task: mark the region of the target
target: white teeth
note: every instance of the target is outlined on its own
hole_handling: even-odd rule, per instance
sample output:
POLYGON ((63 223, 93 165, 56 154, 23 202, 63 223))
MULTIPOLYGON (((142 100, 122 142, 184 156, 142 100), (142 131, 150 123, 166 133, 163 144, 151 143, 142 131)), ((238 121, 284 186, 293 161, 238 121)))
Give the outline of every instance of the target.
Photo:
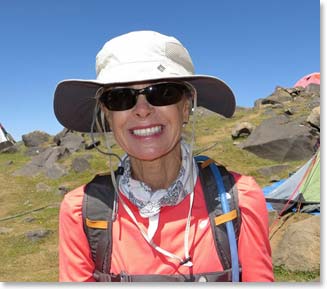
POLYGON ((139 129, 133 130, 133 134, 139 136, 150 136, 156 134, 160 132, 162 128, 161 126, 155 126, 157 127, 153 127, 144 129, 139 129))

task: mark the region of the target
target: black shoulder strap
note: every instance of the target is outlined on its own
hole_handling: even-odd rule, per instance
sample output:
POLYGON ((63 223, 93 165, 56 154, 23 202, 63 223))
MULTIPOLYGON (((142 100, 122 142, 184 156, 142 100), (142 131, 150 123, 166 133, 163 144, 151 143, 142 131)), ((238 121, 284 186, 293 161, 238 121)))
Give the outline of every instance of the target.
POLYGON ((95 263, 95 269, 101 272, 109 272, 111 264, 112 242, 112 219, 115 194, 110 175, 97 175, 91 182, 86 185, 84 194, 82 210, 84 231, 88 239, 93 259, 95 263))
POLYGON ((232 219, 237 240, 239 235, 241 220, 238 204, 238 193, 233 176, 228 172, 224 166, 217 166, 222 176, 224 185, 227 193, 227 197, 231 213, 227 216, 223 214, 222 205, 220 201, 218 190, 215 178, 211 169, 210 166, 204 163, 198 163, 199 169, 199 175, 204 193, 207 208, 216 248, 224 269, 226 270, 231 268, 231 257, 228 237, 225 222, 232 219))

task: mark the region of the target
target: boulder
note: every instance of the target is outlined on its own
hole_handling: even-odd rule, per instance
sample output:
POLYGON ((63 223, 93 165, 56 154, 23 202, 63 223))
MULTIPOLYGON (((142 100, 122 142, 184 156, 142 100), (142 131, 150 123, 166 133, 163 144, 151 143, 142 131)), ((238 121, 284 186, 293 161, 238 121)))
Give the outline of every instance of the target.
POLYGON ((238 123, 232 130, 232 134, 231 135, 233 139, 235 139, 241 136, 247 136, 251 134, 255 127, 255 126, 248 122, 240 122, 242 123, 238 123))
POLYGON ((77 157, 73 159, 72 164, 72 169, 77 173, 79 173, 89 169, 90 168, 90 164, 86 157, 77 157))
POLYGON ((32 157, 38 155, 43 152, 48 148, 45 147, 28 147, 25 152, 25 155, 28 156, 32 157))
POLYGON ((260 107, 269 108, 282 108, 283 106, 284 105, 280 102, 274 99, 264 98, 265 99, 261 99, 260 102, 256 102, 256 106, 260 107))
POLYGON ((320 216, 310 216, 305 219, 294 222, 290 222, 279 237, 279 241, 272 248, 273 265, 277 266, 284 266, 287 270, 294 271, 316 271, 320 269, 320 216))
POLYGON ((85 142, 83 136, 79 134, 68 132, 60 139, 60 147, 66 148, 72 153, 78 151, 83 148, 85 147, 85 142))
POLYGON ((307 119, 307 122, 312 126, 320 130, 320 105, 319 107, 315 107, 311 112, 307 119))
POLYGON ((282 87, 277 86, 275 89, 274 93, 267 97, 266 100, 274 101, 277 103, 289 102, 293 100, 293 98, 289 91, 286 89, 282 87))
POLYGON ((22 139, 26 147, 35 147, 39 146, 44 143, 48 142, 50 138, 50 135, 44 132, 40 131, 35 131, 28 134, 22 135, 22 139))
POLYGON ((320 136, 312 132, 312 129, 306 126, 302 125, 300 121, 291 121, 284 115, 279 116, 265 120, 258 126, 244 142, 240 144, 240 148, 244 149, 251 152, 260 157, 282 162, 284 161, 301 160, 307 159, 312 156, 315 151, 315 145, 320 136))
POLYGON ((62 138, 69 133, 73 133, 75 132, 66 128, 63 129, 63 130, 54 136, 53 140, 56 145, 60 146, 62 138))
POLYGON ((45 168, 45 174, 48 178, 53 179, 57 179, 68 174, 67 169, 61 165, 57 163, 54 163, 51 167, 45 168))
POLYGON ((287 115, 293 115, 294 113, 294 109, 292 108, 285 108, 284 113, 287 115))
POLYGON ((57 165, 56 162, 61 159, 69 155, 70 153, 67 148, 61 147, 48 147, 47 149, 38 155, 34 156, 27 164, 13 173, 14 176, 35 176, 40 173, 44 172, 52 178, 56 178, 59 176, 65 175, 68 172, 62 167, 57 165))
POLYGON ((25 176, 30 177, 35 176, 42 172, 43 168, 31 162, 28 163, 14 172, 13 175, 14 176, 25 176))
POLYGON ((33 159, 36 160, 38 157, 39 159, 39 160, 44 167, 49 168, 53 166, 57 161, 67 157, 70 155, 70 151, 67 148, 63 147, 50 147, 43 153, 39 156, 37 156, 33 159))
POLYGON ((316 107, 320 106, 320 97, 313 96, 315 97, 311 97, 313 98, 309 101, 308 106, 309 109, 312 109, 316 107))

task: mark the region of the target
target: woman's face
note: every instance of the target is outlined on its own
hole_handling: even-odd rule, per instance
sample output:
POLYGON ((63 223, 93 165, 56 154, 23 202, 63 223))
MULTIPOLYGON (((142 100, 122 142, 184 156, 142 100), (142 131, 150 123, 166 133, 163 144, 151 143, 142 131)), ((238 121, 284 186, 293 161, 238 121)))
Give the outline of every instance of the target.
MULTIPOLYGON (((147 102, 146 97, 140 94, 134 107, 130 109, 122 111, 107 111, 107 116, 116 140, 127 154, 141 160, 146 160, 148 161, 157 159, 163 156, 172 150, 180 140, 181 136, 183 122, 187 122, 189 114, 189 102, 185 96, 182 100, 175 104, 164 106, 153 106, 147 102)), ((129 87, 136 89, 141 89, 151 84, 137 84, 129 87)))

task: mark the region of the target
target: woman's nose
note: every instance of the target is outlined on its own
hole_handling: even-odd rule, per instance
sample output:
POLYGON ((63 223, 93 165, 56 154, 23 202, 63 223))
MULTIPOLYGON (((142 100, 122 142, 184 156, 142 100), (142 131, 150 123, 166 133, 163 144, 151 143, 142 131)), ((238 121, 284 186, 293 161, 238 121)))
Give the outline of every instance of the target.
POLYGON ((134 106, 133 111, 137 117, 145 118, 146 117, 151 114, 153 110, 153 106, 147 101, 145 96, 143 95, 139 95, 137 99, 136 105, 134 106))

